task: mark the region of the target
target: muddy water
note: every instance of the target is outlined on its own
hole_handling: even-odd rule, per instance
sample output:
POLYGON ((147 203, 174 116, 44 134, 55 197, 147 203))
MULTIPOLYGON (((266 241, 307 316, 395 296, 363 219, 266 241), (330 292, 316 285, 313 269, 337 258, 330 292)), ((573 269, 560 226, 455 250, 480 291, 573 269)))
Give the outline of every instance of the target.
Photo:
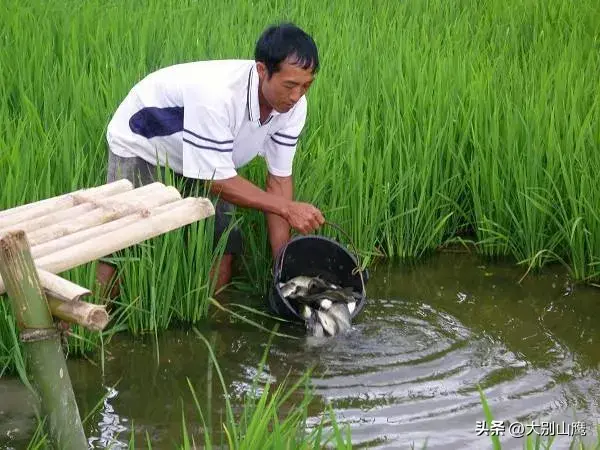
MULTIPOLYGON (((523 439, 513 438, 507 427, 517 420, 527 426, 535 419, 551 421, 569 428, 574 421, 586 421, 588 437, 600 417, 600 289, 571 286, 560 268, 529 276, 517 284, 524 272, 509 264, 486 265, 471 255, 444 253, 416 267, 382 266, 372 269, 368 289, 370 301, 349 335, 322 342, 276 338, 270 349, 266 369, 259 380, 281 381, 289 372, 293 378, 313 366, 312 382, 318 400, 309 413, 316 417, 327 402, 334 407, 340 420, 351 425, 355 447, 390 448, 422 448, 465 449, 491 448, 490 436, 477 431, 477 422, 485 419, 477 387, 483 388, 496 420, 506 421, 503 448, 522 448, 523 439)), ((105 396, 97 411, 86 421, 86 432, 94 448, 126 448, 131 428, 136 430, 136 444, 141 448, 147 433, 156 448, 172 448, 181 441, 182 412, 188 423, 188 430, 199 433, 198 417, 190 392, 191 384, 215 430, 214 438, 219 439, 223 414, 223 396, 214 367, 211 371, 205 344, 191 331, 173 330, 155 338, 151 336, 134 340, 126 335, 118 336, 107 347, 103 371, 86 360, 70 360, 70 371, 83 417, 105 396)), ((267 334, 221 316, 200 331, 214 346, 232 402, 239 405, 257 374, 257 365, 266 347, 267 334)), ((0 445, 17 448, 25 435, 33 432, 30 409, 14 401, 22 395, 18 384, 1 384, 4 399, 12 398, 11 409, 0 414, 0 445)), ((572 437, 559 435, 553 448, 567 448, 572 437)), ((301 330, 283 328, 279 331, 301 334, 301 330)), ((259 300, 235 299, 256 305, 259 300)))

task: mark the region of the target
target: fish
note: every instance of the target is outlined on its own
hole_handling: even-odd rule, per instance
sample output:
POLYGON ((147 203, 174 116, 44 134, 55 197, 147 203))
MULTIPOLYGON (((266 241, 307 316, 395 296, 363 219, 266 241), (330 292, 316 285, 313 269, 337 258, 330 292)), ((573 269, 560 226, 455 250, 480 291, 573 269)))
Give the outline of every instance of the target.
POLYGON ((297 301, 303 303, 308 304, 312 302, 318 302, 324 299, 330 300, 333 303, 341 302, 342 303, 347 303, 355 301, 354 297, 351 293, 351 288, 341 289, 328 289, 324 291, 319 292, 315 294, 311 294, 298 298, 297 301))
POLYGON ((311 309, 311 313, 310 317, 306 321, 306 328, 309 335, 316 337, 324 337, 324 328, 317 315, 317 311, 311 309))
POLYGON ((337 325, 334 319, 330 317, 327 313, 316 309, 317 318, 323 329, 329 336, 334 336, 337 331, 337 325))
POLYGON ((335 289, 336 287, 334 284, 326 282, 319 277, 297 276, 284 283, 279 283, 279 288, 283 297, 293 299, 310 295, 328 289, 335 289))
POLYGON ((335 303, 327 312, 328 316, 329 316, 336 322, 337 328, 338 333, 347 331, 351 329, 351 314, 347 305, 343 303, 335 303))
POLYGON ((335 302, 343 301, 346 299, 336 291, 327 290, 316 294, 301 296, 293 299, 299 305, 307 305, 313 308, 317 309, 326 310, 330 308, 335 302))
POLYGON ((317 303, 322 309, 327 310, 334 304, 341 303, 346 305, 350 315, 355 311, 356 307, 358 294, 352 291, 352 288, 345 288, 340 290, 333 290, 329 289, 325 291, 316 294, 305 296, 301 296, 295 299, 299 303, 308 304, 314 307, 317 303))
POLYGON ((309 335, 320 337, 325 336, 334 336, 351 328, 352 313, 356 310, 356 305, 361 296, 354 291, 352 287, 342 287, 318 277, 298 276, 278 285, 282 296, 293 301, 305 322, 306 330, 309 335))
POLYGON ((303 292, 307 294, 311 279, 311 277, 305 276, 298 276, 284 283, 279 283, 279 287, 281 294, 284 298, 294 298, 299 295, 303 292))

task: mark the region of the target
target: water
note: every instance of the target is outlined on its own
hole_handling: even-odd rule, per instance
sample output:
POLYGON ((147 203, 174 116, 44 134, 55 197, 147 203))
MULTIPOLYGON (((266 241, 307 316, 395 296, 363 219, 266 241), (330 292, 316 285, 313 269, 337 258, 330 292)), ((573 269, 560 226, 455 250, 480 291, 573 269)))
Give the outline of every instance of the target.
MULTIPOLYGON (((511 437, 507 425, 518 420, 527 426, 536 418, 570 426, 575 421, 586 421, 588 437, 600 416, 600 326, 596 319, 600 310, 600 289, 572 286, 560 268, 529 276, 517 284, 525 271, 510 264, 485 265, 475 256, 445 253, 413 268, 386 265, 372 269, 368 289, 370 300, 350 334, 323 342, 275 338, 260 382, 283 380, 289 372, 292 381, 309 367, 314 367, 312 380, 318 400, 309 411, 316 418, 326 403, 333 405, 340 420, 351 424, 354 447, 393 448, 420 448, 469 449, 491 448, 490 437, 477 432, 477 422, 485 419, 477 387, 483 388, 495 418, 506 422, 502 448, 522 448, 524 440, 511 437)), ((130 428, 135 427, 138 446, 148 433, 154 448, 171 448, 182 439, 182 412, 188 421, 188 431, 201 432, 188 380, 213 424, 216 436, 220 436, 220 421, 223 417, 223 395, 215 370, 209 370, 207 346, 191 331, 174 330, 158 336, 158 347, 153 336, 135 339, 125 334, 116 337, 107 348, 104 373, 85 359, 69 361, 69 369, 83 417, 94 408, 103 395, 107 396, 86 424, 86 433, 95 448, 103 448, 112 442, 114 448, 126 448, 130 428)), ((269 339, 265 333, 221 315, 201 331, 214 346, 232 401, 238 405, 257 374, 257 366, 269 339)), ((0 445, 18 448, 19 439, 34 431, 29 406, 16 406, 13 399, 11 412, 0 413, 0 445)), ((4 390, 1 398, 20 398, 24 389, 10 380, 0 382, 4 390)), ((558 436, 553 448, 568 448, 570 436, 558 436)), ((300 329, 286 328, 279 331, 301 333, 300 329)))

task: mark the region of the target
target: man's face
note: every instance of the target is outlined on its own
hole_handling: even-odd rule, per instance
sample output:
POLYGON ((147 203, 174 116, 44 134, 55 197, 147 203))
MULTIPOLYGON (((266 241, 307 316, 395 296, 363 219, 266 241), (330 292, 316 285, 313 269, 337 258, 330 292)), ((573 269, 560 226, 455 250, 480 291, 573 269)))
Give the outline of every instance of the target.
POLYGON ((270 79, 265 65, 261 63, 257 63, 257 69, 261 83, 261 90, 262 94, 265 99, 273 109, 280 113, 284 113, 290 110, 307 91, 314 79, 311 69, 304 69, 296 65, 292 64, 286 60, 280 64, 280 70, 273 74, 270 79))

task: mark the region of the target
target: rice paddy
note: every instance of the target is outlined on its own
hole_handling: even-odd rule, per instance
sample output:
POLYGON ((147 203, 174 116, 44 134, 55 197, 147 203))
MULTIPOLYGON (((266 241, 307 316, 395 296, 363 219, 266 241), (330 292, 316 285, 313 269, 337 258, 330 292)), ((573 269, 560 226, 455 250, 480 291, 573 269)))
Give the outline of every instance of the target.
MULTIPOLYGON (((348 231, 367 265, 384 258, 416 263, 444 246, 462 246, 492 260, 509 260, 522 267, 523 277, 550 265, 562 264, 572 281, 597 285, 600 281, 600 194, 596 173, 600 163, 600 97, 597 74, 600 67, 600 11, 595 0, 508 0, 461 1, 422 0, 319 3, 315 1, 281 2, 158 0, 21 1, 5 0, 0 19, 0 210, 106 182, 107 154, 104 130, 113 112, 130 88, 147 73, 167 65, 202 59, 252 58, 255 40, 267 24, 290 19, 315 37, 323 66, 308 94, 309 114, 294 165, 296 198, 318 205, 327 219, 348 231)), ((119 261, 124 293, 113 306, 113 326, 101 336, 75 327, 69 341, 70 355, 83 355, 108 343, 115 332, 157 333, 178 323, 196 324, 207 320, 214 288, 208 274, 212 260, 212 219, 120 252, 119 261), (187 232, 189 245, 181 245, 187 232)), ((242 209, 239 215, 247 249, 238 271, 237 288, 262 297, 269 287, 271 263, 263 214, 242 209)), ((7 301, 0 304, 0 373, 22 373, 23 361, 7 301)), ((94 264, 64 274, 72 281, 94 289, 94 264)), ((257 160, 240 172, 263 187, 265 164, 257 160)), ((345 239, 326 227, 323 234, 345 239)))

